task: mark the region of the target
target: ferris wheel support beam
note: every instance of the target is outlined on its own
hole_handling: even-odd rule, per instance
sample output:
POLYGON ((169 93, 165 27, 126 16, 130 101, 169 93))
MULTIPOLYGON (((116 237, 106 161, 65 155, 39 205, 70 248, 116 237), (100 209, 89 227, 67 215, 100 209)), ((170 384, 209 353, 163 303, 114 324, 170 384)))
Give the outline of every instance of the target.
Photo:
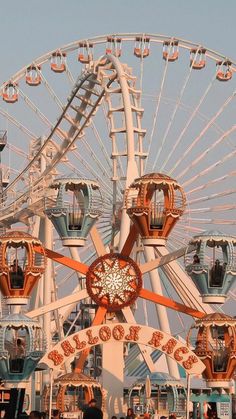
POLYGON ((129 235, 128 236, 121 251, 121 254, 127 256, 129 256, 131 252, 135 242, 138 237, 138 232, 136 228, 135 224, 133 224, 130 229, 129 235))
MULTIPOLYGON (((173 261, 168 264, 162 267, 163 271, 166 273, 173 286, 183 302, 185 304, 199 311, 205 312, 205 313, 209 314, 213 312, 213 310, 209 304, 205 304, 200 301, 199 296, 199 291, 196 289, 188 275, 184 272, 180 266, 176 261, 173 261)), ((159 256, 164 256, 169 253, 166 247, 163 246, 156 248, 156 251, 159 256)))
MULTIPOLYGON (((171 335, 171 332, 167 312, 166 308, 162 306, 156 304, 155 306, 160 326, 161 330, 171 335)), ((159 275, 157 270, 154 270, 149 273, 151 283, 152 291, 157 294, 163 295, 163 292, 159 275)), ((170 375, 176 378, 180 378, 178 367, 177 363, 169 357, 166 357, 166 361, 168 366, 169 372, 170 375)), ((144 255, 147 262, 151 261, 151 260, 155 259, 155 253, 153 247, 144 246, 144 255)))
MULTIPOLYGON (((38 281, 36 285, 33 289, 30 300, 30 309, 32 309, 33 307, 37 307, 41 304, 39 304, 40 300, 40 295, 41 281, 38 281)), ((40 218, 39 216, 35 216, 34 223, 32 227, 31 233, 33 237, 39 237, 40 223, 40 218)))
MULTIPOLYGON (((110 55, 106 57, 112 63, 117 73, 117 80, 120 85, 122 96, 124 109, 124 113, 126 132, 127 156, 127 163, 126 180, 125 187, 127 188, 131 183, 138 175, 138 168, 135 159, 134 129, 132 111, 130 97, 130 93, 127 78, 128 78, 123 67, 119 61, 115 56, 110 55)), ((130 220, 125 208, 122 208, 121 225, 120 232, 119 250, 120 252, 129 233, 130 224, 130 220)))
MULTIPOLYGON (((91 326, 100 325, 104 321, 107 311, 108 310, 104 307, 99 306, 97 311, 93 320, 91 326)), ((77 362, 76 361, 75 372, 76 372, 80 373, 83 369, 84 364, 89 353, 90 349, 86 349, 81 353, 79 358, 77 362)))
POLYGON ((88 297, 88 294, 86 289, 82 290, 68 296, 61 298, 46 305, 38 308, 27 313, 27 317, 34 318, 40 316, 58 309, 80 301, 88 297))
POLYGON ((107 252, 100 235, 96 227, 95 226, 91 228, 90 235, 95 248, 98 256, 102 256, 106 254, 107 252))
MULTIPOLYGON (((156 370, 155 365, 151 357, 151 354, 152 350, 146 346, 141 344, 138 344, 139 349, 142 356, 145 362, 151 373, 155 372, 156 370)), ((136 323, 136 321, 132 311, 130 307, 127 307, 122 309, 122 312, 125 318, 128 323, 136 323)))
MULTIPOLYGON (((138 169, 135 157, 135 127, 134 129, 131 101, 131 97, 132 93, 128 81, 130 78, 124 67, 116 57, 112 55, 107 55, 106 57, 111 64, 116 72, 116 79, 120 89, 122 102, 122 108, 125 130, 125 137, 127 165, 126 171, 125 188, 128 188, 130 184, 138 175, 138 169)), ((103 345, 103 354, 102 358, 103 366, 103 386, 108 390, 107 401, 107 411, 114 415, 122 412, 123 400, 123 345, 117 343, 116 348, 111 344, 103 345), (112 356, 113 361, 110 362, 112 356), (110 404, 113 405, 112 410, 110 404), (114 363, 114 358, 117 361, 114 363)), ((118 251, 121 251, 129 234, 130 228, 130 219, 126 211, 123 197, 123 203, 118 251)), ((117 177, 114 166, 113 180, 115 193, 114 198, 116 195, 116 187, 117 177)), ((112 201, 115 209, 116 202, 112 201)), ((114 139, 115 130, 112 135, 114 139)))
POLYGON ((154 259, 149 261, 144 264, 140 265, 140 269, 142 273, 143 274, 151 271, 159 267, 169 263, 173 260, 177 259, 183 256, 188 253, 190 253, 194 250, 196 249, 196 245, 189 245, 189 246, 179 249, 159 258, 154 259))
MULTIPOLYGON (((42 297, 43 305, 51 304, 51 296, 52 284, 51 284, 53 273, 53 268, 51 260, 48 260, 45 270, 43 280, 43 284, 42 297)), ((49 219, 46 217, 41 219, 39 236, 43 238, 42 243, 49 248, 52 248, 53 242, 52 224, 49 219)), ((43 317, 43 323, 44 331, 48 348, 50 349, 51 345, 51 326, 50 328, 51 321, 51 317, 50 313, 45 313, 43 317)), ((49 374, 44 372, 43 377, 43 384, 46 385, 49 383, 49 374)))

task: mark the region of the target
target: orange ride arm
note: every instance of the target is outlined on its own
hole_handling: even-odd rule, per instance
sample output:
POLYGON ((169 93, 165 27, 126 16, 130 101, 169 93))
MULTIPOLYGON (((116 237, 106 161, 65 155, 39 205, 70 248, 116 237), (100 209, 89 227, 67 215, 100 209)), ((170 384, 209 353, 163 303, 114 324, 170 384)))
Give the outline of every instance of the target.
POLYGON ((168 298, 157 294, 151 291, 142 288, 139 294, 140 297, 172 309, 176 311, 181 312, 196 318, 202 318, 204 317, 206 313, 205 313, 184 305, 168 298))
MULTIPOLYGON (((57 262, 74 270, 77 271, 82 274, 86 274, 89 268, 88 266, 80 262, 74 260, 61 254, 46 248, 44 248, 45 253, 46 257, 47 257, 57 262)), ((34 245, 34 249, 36 253, 44 254, 43 253, 43 248, 40 246, 34 245)))
MULTIPOLYGON (((82 351, 79 358, 76 363, 75 370, 76 373, 80 373, 82 370, 85 362, 89 353, 90 349, 88 347, 86 350, 82 351)), ((92 326, 98 325, 102 323, 105 317, 107 310, 107 308, 103 307, 100 306, 97 311, 92 323, 92 326)))
POLYGON ((133 224, 130 229, 129 235, 128 236, 121 251, 121 254, 125 256, 129 256, 133 248, 135 242, 138 236, 138 232, 135 225, 133 224))

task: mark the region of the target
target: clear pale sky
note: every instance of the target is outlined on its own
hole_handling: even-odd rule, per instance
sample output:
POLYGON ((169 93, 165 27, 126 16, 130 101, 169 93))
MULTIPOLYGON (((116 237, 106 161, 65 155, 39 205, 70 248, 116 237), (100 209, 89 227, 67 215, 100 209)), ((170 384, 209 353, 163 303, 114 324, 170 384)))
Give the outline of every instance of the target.
POLYGON ((23 66, 31 62, 35 58, 50 50, 61 46, 74 40, 102 34, 122 32, 143 32, 156 33, 185 38, 221 52, 230 57, 236 59, 236 31, 235 27, 236 1, 232 0, 225 2, 221 0, 171 0, 167 1, 153 0, 92 0, 88 1, 74 0, 1 0, 0 51, 1 56, 0 81, 2 83, 23 66))

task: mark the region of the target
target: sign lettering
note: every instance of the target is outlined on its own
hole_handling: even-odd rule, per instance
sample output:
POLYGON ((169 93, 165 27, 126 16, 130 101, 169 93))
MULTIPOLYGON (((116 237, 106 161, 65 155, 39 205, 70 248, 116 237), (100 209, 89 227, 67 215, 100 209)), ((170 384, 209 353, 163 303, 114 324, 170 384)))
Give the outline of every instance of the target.
POLYGON ((97 325, 80 331, 69 336, 61 342, 60 342, 42 358, 41 362, 48 365, 51 368, 59 368, 66 360, 75 356, 75 354, 84 350, 89 350, 91 346, 99 344, 105 344, 108 342, 116 344, 119 342, 133 342, 159 349, 161 351, 175 360, 190 374, 201 374, 205 367, 201 360, 185 345, 170 335, 164 332, 147 326, 134 324, 125 323, 117 324, 118 323, 110 325, 97 325))

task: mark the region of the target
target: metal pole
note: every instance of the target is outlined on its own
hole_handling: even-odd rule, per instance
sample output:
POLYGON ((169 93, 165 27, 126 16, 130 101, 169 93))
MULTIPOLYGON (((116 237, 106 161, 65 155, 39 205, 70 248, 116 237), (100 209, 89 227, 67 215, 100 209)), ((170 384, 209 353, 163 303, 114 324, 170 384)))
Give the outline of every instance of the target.
POLYGON ((31 405, 30 409, 33 410, 35 410, 35 372, 33 372, 31 378, 31 397, 30 401, 31 405))
POLYGON ((189 419, 189 413, 190 397, 190 390, 191 382, 191 378, 190 374, 187 374, 187 400, 186 404, 187 402, 186 411, 186 419, 189 419))
MULTIPOLYGON (((47 259, 47 262, 44 275, 44 280, 43 299, 44 305, 51 303, 52 278, 53 274, 53 268, 51 259, 47 259)), ((52 249, 52 243, 53 239, 52 230, 52 226, 51 221, 47 218, 46 218, 42 221, 44 221, 44 244, 46 248, 51 249, 52 249)), ((45 315, 44 313, 44 331, 46 336, 48 348, 49 349, 51 345, 51 315, 50 313, 46 313, 45 315)))
MULTIPOLYGON (((167 333, 171 334, 171 330, 168 317, 167 310, 165 307, 156 304, 155 306, 158 319, 161 330, 167 333)), ((150 277, 151 286, 153 291, 158 294, 163 295, 163 291, 161 281, 157 269, 155 269, 149 273, 150 277)), ((170 375, 178 379, 180 378, 179 373, 178 366, 175 360, 167 356, 166 355, 166 360, 169 372, 170 375)), ((150 261, 155 259, 155 255, 154 248, 150 246, 144 246, 144 255, 146 261, 150 261)))
POLYGON ((52 405, 52 397, 53 381, 53 369, 50 369, 50 387, 49 402, 49 418, 51 417, 52 405))
MULTIPOLYGON (((44 306, 51 303, 52 278, 53 274, 53 267, 51 259, 48 258, 46 266, 42 283, 41 293, 41 297, 44 306)), ((41 218, 40 229, 40 238, 44 246, 49 249, 52 249, 53 237, 52 226, 51 221, 47 218, 41 218)), ((46 340, 47 344, 47 350, 49 350, 51 346, 51 313, 50 312, 43 314, 43 326, 46 340)), ((48 371, 42 371, 42 389, 46 385, 48 385, 50 379, 48 371)))

